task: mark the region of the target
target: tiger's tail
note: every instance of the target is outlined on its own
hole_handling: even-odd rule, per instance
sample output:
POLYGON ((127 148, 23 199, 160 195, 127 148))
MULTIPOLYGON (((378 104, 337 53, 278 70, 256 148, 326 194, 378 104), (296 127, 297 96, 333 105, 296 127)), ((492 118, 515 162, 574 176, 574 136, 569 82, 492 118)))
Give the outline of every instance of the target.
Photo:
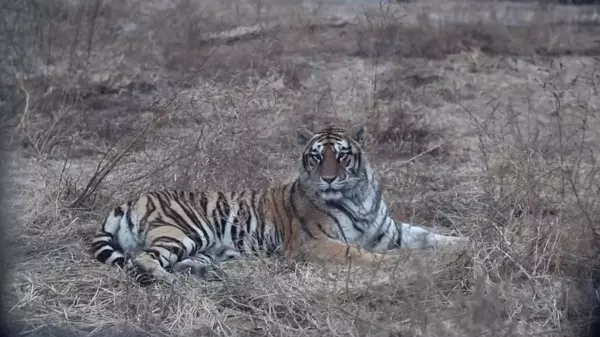
POLYGON ((123 211, 123 207, 119 206, 112 211, 105 220, 102 226, 94 235, 92 243, 92 252, 96 259, 105 264, 110 265, 115 265, 123 268, 125 264, 126 258, 125 253, 117 240, 117 236, 122 226, 127 226, 127 224, 123 223, 125 216, 125 212, 123 211))

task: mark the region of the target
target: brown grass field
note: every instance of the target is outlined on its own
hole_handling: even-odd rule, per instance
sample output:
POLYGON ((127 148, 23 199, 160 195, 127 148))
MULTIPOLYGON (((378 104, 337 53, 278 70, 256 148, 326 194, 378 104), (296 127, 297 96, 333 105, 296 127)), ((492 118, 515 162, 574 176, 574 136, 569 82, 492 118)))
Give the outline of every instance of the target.
POLYGON ((513 2, 420 0, 392 5, 354 1, 288 1, 90 0, 2 0, 0 101, 3 133, 9 142, 4 160, 6 233, 9 268, 4 304, 12 323, 31 336, 51 336, 58 331, 66 336, 115 336, 120 332, 138 336, 563 336, 586 336, 596 302, 595 285, 600 279, 600 164, 596 155, 600 153, 600 7, 513 2), (89 253, 91 234, 110 209, 142 191, 165 188, 218 189, 258 188, 293 178, 300 149, 295 144, 295 129, 302 124, 316 128, 329 122, 345 127, 365 122, 369 133, 365 149, 380 175, 390 209, 397 219, 471 237, 467 251, 455 256, 408 252, 399 265, 359 269, 352 266, 311 265, 250 258, 226 264, 227 279, 215 283, 182 274, 176 287, 157 284, 143 289, 117 270, 96 262, 89 253))

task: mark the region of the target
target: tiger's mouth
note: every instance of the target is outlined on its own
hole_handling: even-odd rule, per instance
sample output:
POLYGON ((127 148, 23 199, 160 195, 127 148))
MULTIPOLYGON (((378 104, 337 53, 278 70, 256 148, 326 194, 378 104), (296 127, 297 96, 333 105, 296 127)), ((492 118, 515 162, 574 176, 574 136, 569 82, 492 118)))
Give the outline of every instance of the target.
POLYGON ((321 191, 319 195, 320 195, 321 199, 329 201, 334 200, 338 200, 342 198, 343 198, 343 196, 342 192, 336 189, 331 188, 327 188, 327 189, 321 191))

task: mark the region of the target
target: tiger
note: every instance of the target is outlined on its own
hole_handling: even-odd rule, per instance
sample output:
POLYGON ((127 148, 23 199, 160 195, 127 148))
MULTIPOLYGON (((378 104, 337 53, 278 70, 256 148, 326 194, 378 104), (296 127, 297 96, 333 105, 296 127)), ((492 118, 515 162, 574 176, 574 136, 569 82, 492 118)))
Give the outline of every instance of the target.
POLYGON ((146 284, 159 280, 172 284, 178 272, 185 270, 200 274, 227 261, 258 254, 276 255, 295 260, 342 263, 349 262, 366 265, 389 261, 394 255, 387 252, 403 247, 411 249, 436 249, 467 242, 468 237, 442 235, 425 228, 394 220, 390 215, 376 174, 363 150, 366 128, 363 123, 347 129, 328 125, 316 133, 303 126, 297 129, 297 145, 303 149, 298 161, 296 177, 289 182, 276 184, 262 189, 241 189, 237 191, 198 191, 164 190, 146 192, 112 210, 94 234, 92 245, 93 254, 98 261, 123 268, 141 283, 146 284))

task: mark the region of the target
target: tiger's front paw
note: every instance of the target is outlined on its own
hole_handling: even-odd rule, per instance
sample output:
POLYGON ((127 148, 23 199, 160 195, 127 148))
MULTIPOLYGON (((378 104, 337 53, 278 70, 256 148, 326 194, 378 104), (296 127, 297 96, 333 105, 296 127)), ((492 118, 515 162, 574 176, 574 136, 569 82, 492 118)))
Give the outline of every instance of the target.
POLYGON ((469 237, 449 236, 442 236, 440 235, 435 237, 434 242, 435 250, 461 250, 466 248, 469 242, 469 237))
POLYGON ((443 242, 443 246, 453 249, 465 249, 467 246, 469 242, 469 238, 468 237, 448 236, 444 238, 443 242))

